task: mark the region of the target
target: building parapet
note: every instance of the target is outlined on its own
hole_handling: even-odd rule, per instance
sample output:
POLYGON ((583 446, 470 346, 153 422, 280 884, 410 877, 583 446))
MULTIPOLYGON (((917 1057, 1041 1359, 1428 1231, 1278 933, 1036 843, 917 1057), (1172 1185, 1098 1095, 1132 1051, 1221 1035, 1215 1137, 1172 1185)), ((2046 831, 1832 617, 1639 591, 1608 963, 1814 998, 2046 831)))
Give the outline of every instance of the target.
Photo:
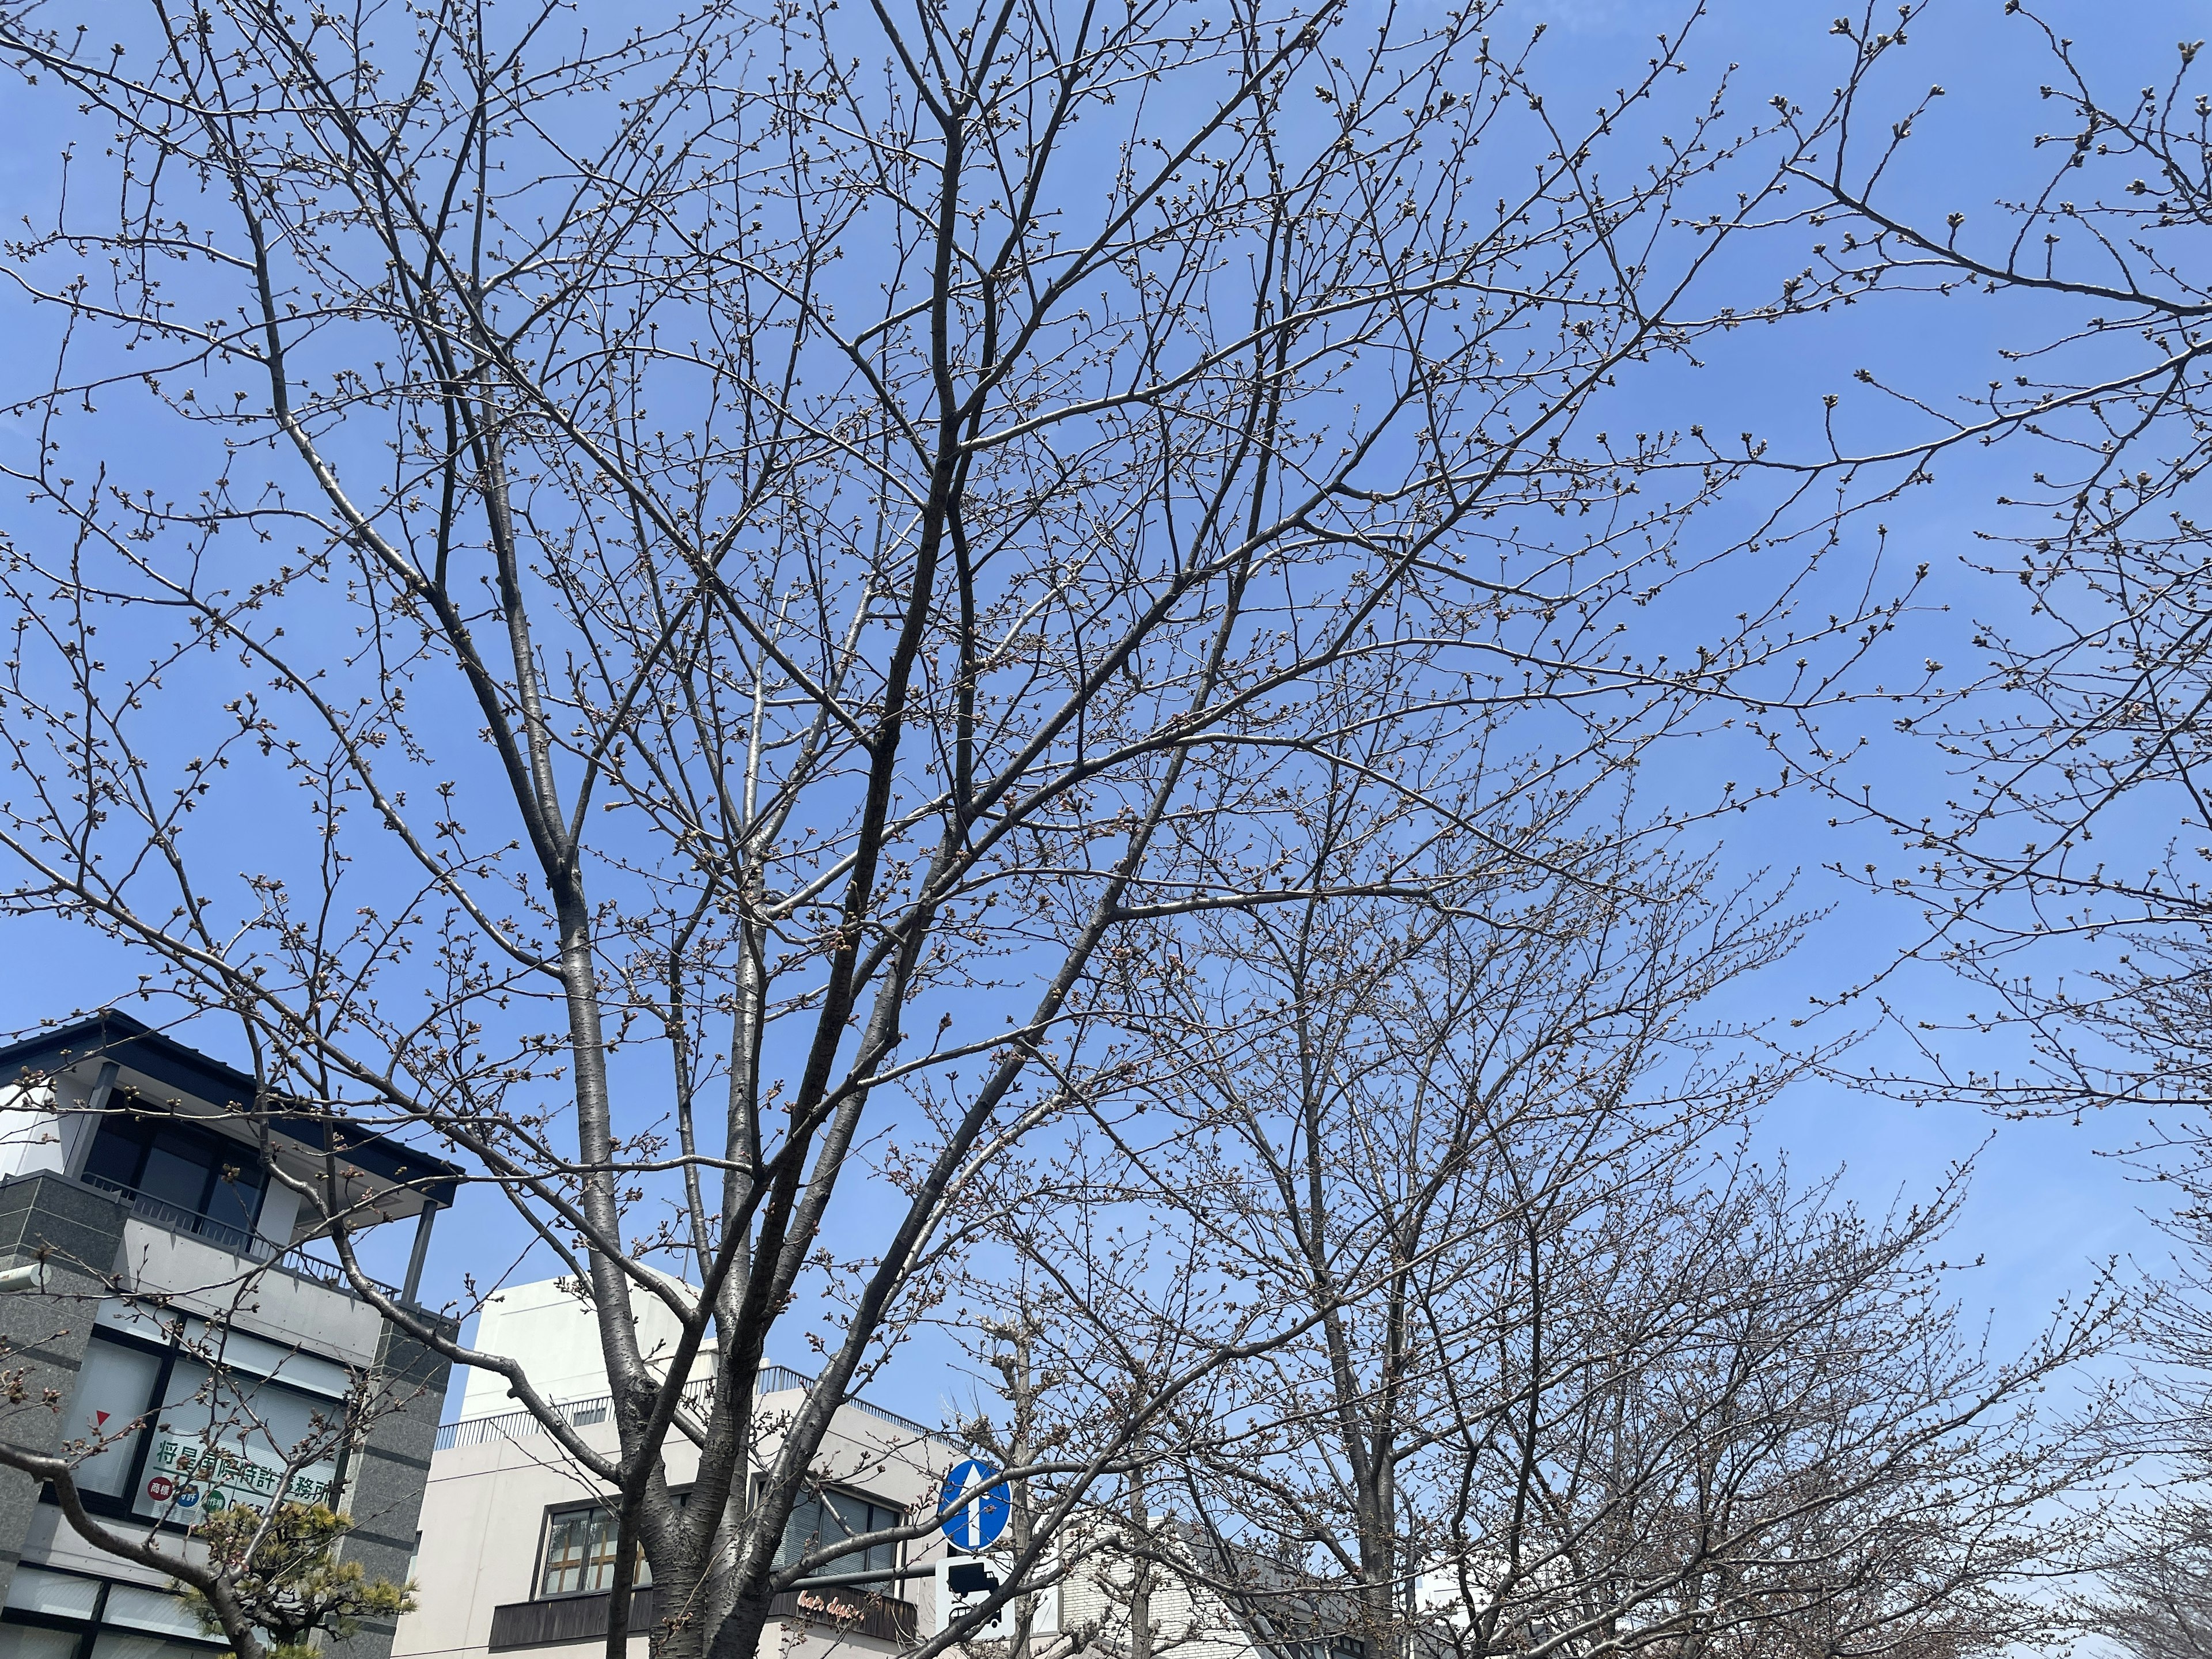
MULTIPOLYGON (((434 1448, 440 1450, 500 1440, 542 1435, 546 1430, 538 1417, 526 1408, 494 1415, 464 1418, 440 1425, 434 1448)), ((563 1403, 556 1407, 565 1423, 577 1428, 593 1426, 611 1419, 611 1395, 603 1395, 563 1403)), ((816 1380, 784 1366, 772 1364, 762 1366, 756 1382, 756 1394, 812 1390, 816 1380)), ((941 1438, 939 1432, 914 1419, 855 1397, 844 1402, 846 1407, 927 1438, 941 1438)), ((701 1378, 684 1387, 683 1406, 696 1412, 706 1403, 713 1379, 701 1378)))

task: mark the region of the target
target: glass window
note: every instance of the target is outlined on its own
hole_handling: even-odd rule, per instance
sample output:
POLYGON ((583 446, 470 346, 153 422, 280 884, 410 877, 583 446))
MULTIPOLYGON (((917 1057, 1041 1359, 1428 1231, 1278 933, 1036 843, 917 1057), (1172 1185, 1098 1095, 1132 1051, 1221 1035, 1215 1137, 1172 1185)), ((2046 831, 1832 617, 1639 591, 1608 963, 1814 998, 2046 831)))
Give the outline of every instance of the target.
POLYGON ((144 1151, 145 1127, 140 1121, 110 1116, 102 1117, 85 1164, 85 1175, 117 1185, 134 1187, 144 1151))
POLYGON ((180 1596, 120 1582, 111 1583, 101 1623, 141 1631, 204 1639, 202 1626, 180 1596))
POLYGON ((328 1501, 344 1431, 345 1403, 234 1369, 216 1376, 201 1362, 179 1352, 171 1357, 168 1382, 157 1409, 153 1404, 164 1356, 95 1331, 88 1346, 65 1418, 65 1435, 87 1439, 105 1430, 112 1433, 137 1417, 149 1425, 80 1462, 77 1484, 86 1494, 130 1503, 133 1513, 190 1525, 213 1510, 241 1501, 260 1510, 278 1500, 328 1501), (129 1487, 142 1443, 146 1447, 135 1492, 129 1487))
POLYGON ((100 1626, 90 1652, 113 1659, 212 1659, 218 1649, 204 1636, 198 1621, 179 1597, 142 1587, 26 1565, 18 1567, 5 1603, 10 1610, 71 1621, 71 1629, 0 1623, 0 1659, 77 1659, 87 1628, 100 1626))
POLYGON ((268 1378, 294 1389, 329 1397, 331 1412, 340 1411, 352 1388, 352 1379, 344 1366, 238 1330, 210 1326, 197 1319, 186 1321, 187 1344, 210 1352, 229 1370, 268 1378))
MULTIPOLYGON (((820 1546, 890 1528, 900 1523, 901 1512, 857 1494, 834 1491, 807 1493, 795 1504, 787 1525, 777 1565, 788 1566, 820 1546)), ((895 1542, 879 1543, 821 1565, 819 1571, 824 1575, 897 1568, 898 1545, 895 1542)), ((886 1588, 862 1584, 859 1588, 886 1588)))
MULTIPOLYGON (((95 1334, 88 1345, 64 1425, 64 1438, 90 1438, 103 1434, 112 1434, 147 1412, 152 1401, 161 1364, 159 1355, 123 1344, 106 1340, 95 1334)), ((80 1490, 118 1498, 124 1495, 138 1440, 136 1431, 78 1464, 76 1479, 80 1490)))
POLYGON ((80 1637, 74 1632, 47 1628, 0 1623, 0 1659, 74 1659, 80 1637))
POLYGON ((193 1213, 200 1213, 210 1172, 211 1150, 203 1137, 176 1126, 161 1126, 154 1135, 137 1188, 148 1196, 193 1213))
POLYGON ((204 1213, 217 1223, 251 1235, 258 1217, 261 1202, 261 1186, 265 1175, 254 1149, 234 1142, 217 1141, 204 1213))
POLYGON ((218 1379, 199 1361, 179 1355, 173 1367, 161 1418, 164 1428, 204 1432, 212 1428, 219 1437, 248 1447, 255 1455, 280 1462, 303 1450, 312 1451, 334 1445, 343 1410, 340 1403, 299 1393, 286 1386, 228 1370, 218 1379))
POLYGON ((90 1620, 95 1609, 100 1582, 96 1579, 25 1565, 19 1567, 7 1591, 6 1606, 10 1608, 67 1618, 90 1620))
MULTIPOLYGON (((549 1516, 545 1551, 538 1593, 542 1597, 607 1590, 613 1583, 618 1528, 613 1511, 595 1504, 556 1510, 549 1516)), ((641 1587, 651 1583, 650 1571, 641 1550, 633 1583, 641 1587)))
POLYGON ((134 1505, 136 1513, 191 1524, 204 1514, 239 1502, 262 1509, 280 1499, 326 1501, 336 1475, 336 1456, 342 1428, 342 1407, 328 1400, 296 1392, 281 1384, 230 1373, 218 1380, 198 1360, 179 1356, 174 1364, 134 1505))
POLYGON ((112 1116, 102 1121, 84 1166, 86 1176, 138 1192, 187 1213, 250 1232, 258 1214, 264 1176, 255 1148, 183 1122, 112 1116))
POLYGON ((208 1646, 185 1644, 161 1637, 104 1629, 95 1638, 90 1659, 206 1659, 216 1650, 208 1646))

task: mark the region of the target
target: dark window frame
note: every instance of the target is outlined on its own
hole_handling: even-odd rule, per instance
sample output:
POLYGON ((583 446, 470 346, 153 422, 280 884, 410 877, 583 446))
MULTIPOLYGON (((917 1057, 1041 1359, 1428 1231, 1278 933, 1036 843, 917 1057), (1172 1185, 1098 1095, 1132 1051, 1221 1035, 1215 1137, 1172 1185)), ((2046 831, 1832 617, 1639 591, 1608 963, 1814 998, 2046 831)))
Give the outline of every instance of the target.
MULTIPOLYGON (((88 1513, 112 1518, 134 1519, 132 1515, 133 1498, 143 1480, 145 1464, 150 1454, 156 1417, 171 1384, 179 1351, 176 1344, 155 1342, 135 1334, 96 1327, 88 1340, 109 1341, 158 1356, 159 1363, 153 1383, 147 1419, 135 1433, 130 1449, 130 1471, 120 1496, 81 1491, 80 1499, 88 1513)), ((51 1482, 41 1487, 41 1502, 58 1503, 51 1482)), ((189 1530, 182 1523, 165 1521, 159 1523, 181 1534, 189 1530)))
MULTIPOLYGON (((88 1514, 143 1524, 151 1522, 162 1530, 187 1536, 191 1527, 170 1516, 151 1517, 135 1510, 135 1498, 145 1479, 145 1467, 153 1448, 155 1429, 173 1378, 176 1361, 187 1357, 178 1342, 157 1342, 137 1334, 96 1325, 88 1340, 107 1341, 156 1355, 159 1359, 146 1420, 134 1437, 130 1451, 130 1474, 120 1496, 82 1490, 78 1497, 88 1514)), ((350 1472, 352 1435, 342 1437, 332 1486, 335 1492, 343 1492, 350 1472)), ((260 1382, 304 1397, 327 1401, 342 1413, 347 1403, 283 1382, 280 1378, 264 1377, 260 1382)), ((40 1483, 40 1503, 59 1504, 51 1481, 40 1483)))
MULTIPOLYGON (((612 1505, 607 1498, 567 1501, 545 1505, 542 1513, 539 1538, 534 1559, 529 1600, 533 1602, 565 1601, 591 1595, 604 1595, 610 1593, 605 1586, 588 1586, 571 1590, 548 1590, 544 1587, 549 1565, 549 1553, 553 1524, 557 1516, 588 1510, 613 1516, 612 1505)), ((650 1587, 649 1565, 644 1559, 641 1540, 639 1567, 643 1576, 633 1587, 641 1589, 650 1587)), ((586 1567, 590 1559, 587 1543, 586 1567)), ((673 1494, 680 1500, 684 1494, 673 1494)))
POLYGON ((196 1650, 204 1659, 216 1659, 228 1650, 228 1644, 217 1638, 187 1637, 172 1632, 153 1632, 138 1626, 107 1622, 106 1615, 110 1590, 117 1581, 76 1569, 44 1563, 30 1563, 38 1571, 94 1583, 100 1586, 89 1620, 13 1607, 0 1608, 0 1624, 47 1630, 77 1637, 75 1659, 88 1659, 100 1635, 110 1632, 135 1637, 147 1637, 196 1650))
MULTIPOLYGON (((890 1525, 902 1524, 913 1506, 891 1502, 880 1494, 838 1481, 805 1482, 793 1509, 811 1501, 823 1501, 833 1494, 862 1502, 892 1516, 890 1525)), ((899 1540, 884 1547, 892 1551, 892 1559, 880 1570, 887 1575, 882 1581, 856 1582, 848 1588, 896 1599, 900 1581, 892 1577, 907 1566, 907 1540, 899 1540)), ((864 1559, 860 1564, 829 1563, 818 1570, 823 1575, 872 1570, 864 1559)), ((756 1477, 751 1498, 757 1506, 766 1477, 756 1477)), ((783 1565, 784 1541, 779 1541, 775 1564, 783 1565)), ((785 1540, 788 1540, 791 1517, 787 1515, 783 1530, 785 1540)), ((872 1526, 865 1530, 878 1530, 872 1526)))
MULTIPOLYGON (((80 1157, 81 1174, 97 1174, 93 1166, 104 1136, 127 1127, 137 1141, 131 1161, 132 1176, 118 1183, 138 1193, 158 1135, 165 1129, 178 1131, 188 1139, 198 1141, 211 1158, 197 1203, 186 1207, 201 1218, 252 1234, 257 1230, 268 1194, 269 1182, 258 1146, 216 1132, 189 1114, 134 1108, 102 1114, 80 1157), (227 1163, 253 1176, 252 1199, 244 1224, 212 1213, 211 1207, 218 1186, 225 1184, 221 1173, 227 1163)), ((118 1179, 100 1174, 100 1180, 118 1179)))
MULTIPOLYGON (((605 1586, 550 1591, 545 1588, 553 1523, 556 1516, 587 1510, 612 1514, 611 1496, 568 1500, 546 1504, 542 1510, 538 1539, 533 1555, 528 1601, 532 1603, 561 1601, 610 1593, 605 1586)), ((892 1525, 904 1519, 912 1507, 890 1502, 880 1494, 836 1482, 810 1483, 803 1490, 800 1502, 834 1494, 861 1501, 894 1518, 892 1525)), ((885 1547, 893 1552, 893 1559, 883 1570, 886 1576, 879 1583, 856 1583, 850 1588, 897 1601, 899 1581, 893 1576, 906 1565, 906 1543, 897 1540, 885 1547)), ((757 1505, 764 1477, 755 1476, 749 1497, 757 1505)), ((672 1491, 671 1495, 680 1506, 690 1498, 689 1487, 672 1491)), ((651 1579, 645 1577, 635 1585, 638 1589, 648 1589, 651 1579)), ((640 1570, 649 1571, 641 1546, 640 1570)), ((780 1561, 783 1547, 780 1542, 777 1553, 780 1561)), ((848 1571, 842 1566, 826 1571, 848 1571)), ((866 1571, 866 1565, 853 1571, 866 1571)))

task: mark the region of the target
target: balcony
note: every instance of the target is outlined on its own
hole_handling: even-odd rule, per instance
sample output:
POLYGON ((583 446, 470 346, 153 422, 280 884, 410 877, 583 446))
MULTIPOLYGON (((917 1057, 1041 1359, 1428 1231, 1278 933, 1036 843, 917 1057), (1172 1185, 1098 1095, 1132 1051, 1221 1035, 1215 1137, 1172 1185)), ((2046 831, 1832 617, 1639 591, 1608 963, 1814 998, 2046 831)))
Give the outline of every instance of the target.
MULTIPOLYGON (((918 1611, 913 1603, 842 1588, 830 1591, 784 1592, 773 1599, 769 1616, 789 1624, 818 1625, 903 1648, 915 1643, 918 1611)), ((494 1652, 604 1639, 611 1597, 604 1592, 501 1605, 495 1608, 487 1646, 494 1652)), ((632 1636, 650 1634, 657 1621, 656 1596, 649 1584, 634 1593, 628 1629, 632 1636)))
POLYGON ((354 1289, 340 1268, 298 1251, 325 1230, 321 1218, 347 1214, 360 1226, 413 1220, 416 1226, 399 1302, 416 1304, 434 1215, 454 1203, 464 1171, 443 1158, 326 1109, 309 1110, 259 1079, 190 1048, 120 1010, 108 1009, 0 1048, 0 1178, 48 1173, 119 1197, 135 1228, 204 1257, 196 1270, 212 1270, 219 1261, 249 1263, 349 1297, 354 1289))
MULTIPOLYGON (((262 1237, 88 1171, 79 1177, 85 1185, 122 1199, 135 1218, 167 1231, 189 1237, 269 1269, 357 1298, 356 1288, 337 1264, 317 1261, 296 1248, 283 1248, 262 1237)), ((394 1297, 399 1293, 380 1281, 370 1281, 394 1297)))

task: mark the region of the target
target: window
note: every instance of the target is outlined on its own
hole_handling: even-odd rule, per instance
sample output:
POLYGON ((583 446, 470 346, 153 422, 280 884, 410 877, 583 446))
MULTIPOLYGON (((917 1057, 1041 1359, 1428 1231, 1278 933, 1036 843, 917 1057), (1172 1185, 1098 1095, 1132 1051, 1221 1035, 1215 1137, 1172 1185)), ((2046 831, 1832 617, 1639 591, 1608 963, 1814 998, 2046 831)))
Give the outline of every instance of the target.
POLYGON ((90 1659, 209 1659, 217 1650, 200 1645, 185 1644, 133 1632, 103 1630, 95 1638, 90 1659))
MULTIPOLYGON (((902 1523, 902 1512, 856 1494, 830 1489, 802 1494, 787 1521, 776 1565, 789 1566, 813 1549, 846 1539, 889 1529, 902 1523)), ((822 1565, 818 1570, 823 1575, 874 1571, 894 1571, 898 1566, 898 1545, 895 1542, 878 1543, 822 1565)), ((856 1583, 855 1589, 889 1590, 889 1582, 873 1584, 856 1583)))
POLYGON ((88 1507, 104 1514, 129 1514, 188 1526, 216 1510, 239 1502, 263 1510, 277 1500, 328 1501, 337 1474, 336 1457, 344 1420, 344 1403, 231 1368, 218 1376, 194 1357, 97 1331, 92 1334, 64 1419, 64 1434, 74 1440, 116 1434, 135 1418, 146 1425, 80 1462, 78 1484, 88 1507), (303 1455, 308 1462, 286 1473, 303 1455))
MULTIPOLYGON (((614 1512, 597 1504, 554 1510, 548 1516, 545 1544, 538 1592, 540 1598, 608 1590, 613 1583, 618 1528, 614 1512)), ((650 1583, 650 1571, 640 1551, 634 1583, 641 1587, 650 1583)))
MULTIPOLYGON (((145 1412, 155 1397, 163 1358, 159 1353, 94 1336, 88 1345, 63 1436, 68 1439, 114 1437, 145 1412)), ((143 1435, 136 1431, 78 1465, 76 1477, 80 1491, 121 1499, 129 1489, 132 1469, 143 1435)))
POLYGON ((61 1629, 0 1623, 0 1659, 75 1659, 81 1638, 74 1632, 61 1629))
POLYGON ((336 1474, 335 1455, 344 1411, 341 1403, 294 1391, 280 1383, 228 1372, 218 1377, 196 1358, 175 1357, 133 1506, 135 1514, 190 1522, 200 1514, 241 1501, 261 1510, 281 1499, 307 1502, 328 1501, 336 1474))
POLYGON ((197 1619, 178 1596, 149 1589, 26 1564, 17 1568, 0 1621, 0 1659, 216 1659, 222 1646, 206 1638, 197 1619))
POLYGON ((259 1211, 264 1173, 254 1147, 216 1134, 180 1120, 114 1115, 102 1119, 83 1170, 95 1183, 125 1188, 192 1215, 250 1235, 259 1211))

